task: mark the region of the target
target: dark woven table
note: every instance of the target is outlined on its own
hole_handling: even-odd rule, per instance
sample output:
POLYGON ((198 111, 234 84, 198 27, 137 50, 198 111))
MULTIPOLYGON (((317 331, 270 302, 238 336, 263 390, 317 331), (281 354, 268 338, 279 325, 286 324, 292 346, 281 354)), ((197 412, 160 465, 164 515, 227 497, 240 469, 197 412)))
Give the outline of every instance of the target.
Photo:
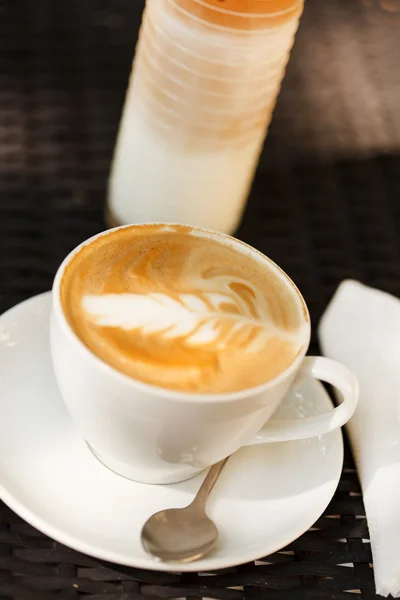
MULTIPOLYGON (((352 276, 400 296, 400 69, 400 7, 399 0, 309 0, 249 204, 238 235, 280 263, 303 290, 315 324, 341 279, 352 276)), ((0 311, 49 288, 56 268, 67 252, 85 238, 104 228, 102 217, 108 169, 143 4, 142 0, 0 0, 0 311)), ((140 598, 195 598, 296 600, 317 599, 351 600, 375 598, 368 532, 357 477, 347 450, 343 475, 334 500, 314 528, 282 551, 257 562, 213 574, 168 575, 106 565, 71 550, 42 535, 0 503, 0 600, 48 600, 52 599, 133 600, 140 598)), ((314 336, 311 351, 318 351, 314 336)))

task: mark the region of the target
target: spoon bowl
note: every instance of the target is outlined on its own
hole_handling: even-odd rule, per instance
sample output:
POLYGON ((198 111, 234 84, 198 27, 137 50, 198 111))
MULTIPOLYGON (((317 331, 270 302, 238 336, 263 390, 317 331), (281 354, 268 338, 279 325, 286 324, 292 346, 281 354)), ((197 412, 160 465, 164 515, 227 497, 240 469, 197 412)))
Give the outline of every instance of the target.
POLYGON ((224 459, 211 468, 192 503, 188 507, 166 509, 153 514, 147 521, 143 527, 141 535, 142 544, 145 550, 159 560, 166 562, 191 562, 200 559, 212 550, 218 539, 218 530, 216 524, 206 515, 205 508, 208 497, 227 459, 224 459))
POLYGON ((191 504, 187 507, 182 509, 169 509, 161 511, 152 516, 145 524, 142 531, 142 540, 145 550, 154 556, 165 562, 190 562, 198 560, 211 551, 218 539, 218 530, 214 522, 205 514, 199 514, 191 504))

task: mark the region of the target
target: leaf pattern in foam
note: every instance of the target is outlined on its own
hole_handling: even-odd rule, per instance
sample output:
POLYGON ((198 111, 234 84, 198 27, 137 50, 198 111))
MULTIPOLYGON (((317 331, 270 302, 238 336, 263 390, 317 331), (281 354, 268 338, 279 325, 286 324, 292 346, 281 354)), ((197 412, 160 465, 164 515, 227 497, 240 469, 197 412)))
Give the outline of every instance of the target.
POLYGON ((277 335, 282 338, 293 338, 289 334, 277 329, 253 298, 252 303, 243 299, 239 294, 231 289, 231 293, 202 292, 198 294, 182 293, 173 296, 160 292, 144 294, 128 293, 96 295, 86 295, 82 301, 84 310, 90 319, 98 326, 140 331, 143 336, 157 336, 166 340, 180 339, 190 346, 211 346, 215 349, 221 350, 229 346, 242 348, 248 351, 258 351, 268 339, 277 335))

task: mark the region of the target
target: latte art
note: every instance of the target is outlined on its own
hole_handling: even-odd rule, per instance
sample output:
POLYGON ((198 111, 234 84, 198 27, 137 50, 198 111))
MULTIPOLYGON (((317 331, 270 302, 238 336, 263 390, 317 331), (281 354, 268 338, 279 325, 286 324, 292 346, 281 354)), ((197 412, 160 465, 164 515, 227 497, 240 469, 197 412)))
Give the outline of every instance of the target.
POLYGON ((223 350, 229 347, 241 348, 245 351, 254 352, 261 349, 269 337, 278 334, 294 342, 296 337, 278 330, 261 315, 254 317, 246 304, 227 295, 212 293, 198 295, 190 294, 182 294, 174 298, 164 293, 153 293, 148 295, 130 294, 111 294, 100 296, 87 296, 83 298, 83 309, 92 316, 95 323, 100 326, 117 327, 130 331, 139 330, 143 336, 158 336, 164 339, 178 339, 190 346, 205 346, 213 350, 223 350))
POLYGON ((71 325, 79 337, 95 354, 122 372, 149 383, 179 390, 203 392, 224 392, 255 386, 271 379, 287 368, 302 349, 307 337, 303 307, 295 293, 289 291, 283 280, 284 276, 274 267, 261 266, 256 254, 241 252, 218 236, 210 237, 184 227, 134 226, 111 232, 84 246, 66 269, 61 289, 63 307, 71 325))

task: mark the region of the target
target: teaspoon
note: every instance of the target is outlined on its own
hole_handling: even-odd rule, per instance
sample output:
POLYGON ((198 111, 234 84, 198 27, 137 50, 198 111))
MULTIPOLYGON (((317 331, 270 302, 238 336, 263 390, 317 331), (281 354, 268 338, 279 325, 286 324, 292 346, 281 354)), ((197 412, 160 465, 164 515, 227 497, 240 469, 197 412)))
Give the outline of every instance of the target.
POLYGON ((141 538, 144 549, 153 556, 165 562, 190 562, 200 559, 214 547, 218 537, 218 530, 216 525, 207 515, 205 509, 208 497, 225 464, 228 459, 224 459, 210 468, 208 473, 193 501, 187 507, 176 509, 168 509, 157 512, 149 518, 142 529, 141 538))

